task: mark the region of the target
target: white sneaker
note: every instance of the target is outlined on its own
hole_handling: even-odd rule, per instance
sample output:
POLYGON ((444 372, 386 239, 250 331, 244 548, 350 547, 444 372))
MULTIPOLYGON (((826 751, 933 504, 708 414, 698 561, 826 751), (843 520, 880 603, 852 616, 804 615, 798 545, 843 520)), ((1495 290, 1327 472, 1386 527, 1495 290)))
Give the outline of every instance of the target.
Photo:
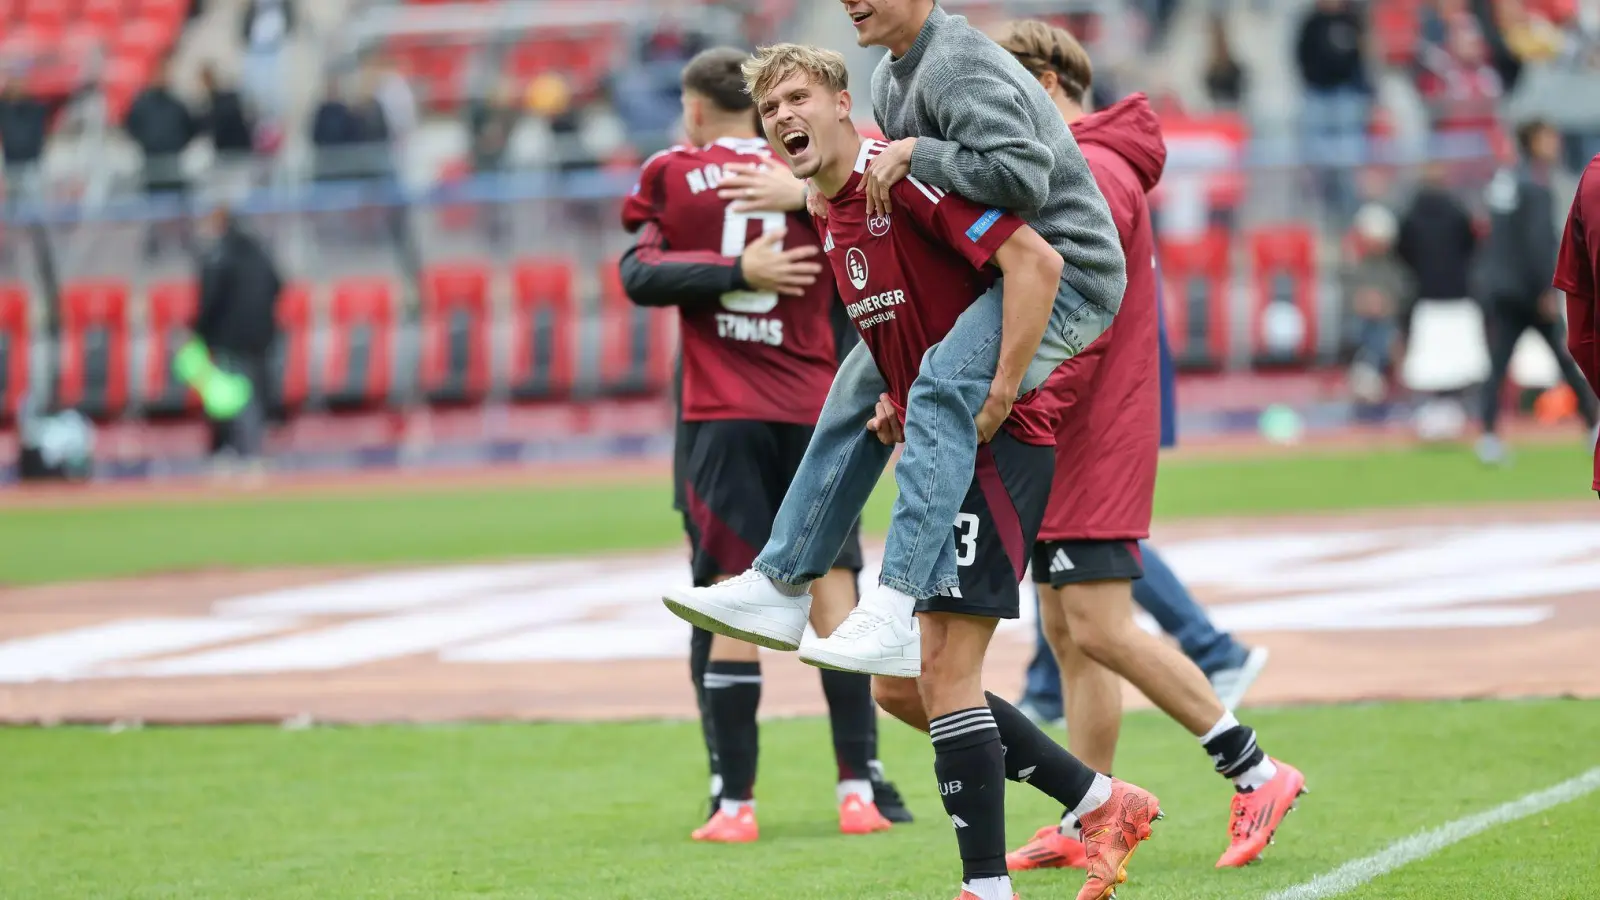
POLYGON ((1229 712, 1234 711, 1254 684, 1269 658, 1269 651, 1263 647, 1255 647, 1249 651, 1243 664, 1238 667, 1218 670, 1211 675, 1209 680, 1218 697, 1229 712))
POLYGON ((793 598, 780 592, 768 577, 757 571, 750 570, 734 578, 705 587, 675 588, 664 593, 664 603, 675 615, 701 628, 775 650, 792 651, 799 647, 807 623, 811 598, 809 591, 793 598))
POLYGON ((842 671, 903 678, 914 678, 920 676, 920 629, 914 620, 909 628, 897 620, 867 608, 857 606, 829 637, 803 642, 799 654, 802 661, 815 666, 842 671))

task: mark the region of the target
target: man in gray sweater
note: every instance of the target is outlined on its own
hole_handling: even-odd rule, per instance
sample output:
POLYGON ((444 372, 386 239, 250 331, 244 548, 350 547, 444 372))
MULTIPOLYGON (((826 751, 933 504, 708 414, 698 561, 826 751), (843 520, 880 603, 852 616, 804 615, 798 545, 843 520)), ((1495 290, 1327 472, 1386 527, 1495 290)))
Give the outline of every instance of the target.
MULTIPOLYGON (((931 0, 844 0, 861 42, 891 50, 873 75, 874 106, 881 126, 893 142, 868 168, 866 192, 875 228, 891 228, 888 188, 908 175, 997 209, 1015 211, 1061 254, 1066 264, 1049 321, 1004 304, 999 283, 966 310, 946 338, 927 354, 908 398, 905 449, 895 471, 899 494, 893 511, 879 585, 830 637, 813 645, 833 660, 848 659, 851 670, 890 676, 917 669, 921 649, 913 614, 918 601, 959 589, 955 523, 980 443, 990 438, 1018 396, 1038 388, 1053 371, 1105 331, 1119 306, 1126 281, 1125 263, 1111 215, 1069 130, 1043 89, 1013 57, 959 16, 948 16, 931 0)), ((864 428, 885 388, 863 345, 841 367, 808 451, 752 572, 707 588, 672 591, 666 598, 672 609, 707 628, 777 649, 796 649, 804 632, 809 582, 827 571, 878 480, 865 443, 876 439, 864 428)))

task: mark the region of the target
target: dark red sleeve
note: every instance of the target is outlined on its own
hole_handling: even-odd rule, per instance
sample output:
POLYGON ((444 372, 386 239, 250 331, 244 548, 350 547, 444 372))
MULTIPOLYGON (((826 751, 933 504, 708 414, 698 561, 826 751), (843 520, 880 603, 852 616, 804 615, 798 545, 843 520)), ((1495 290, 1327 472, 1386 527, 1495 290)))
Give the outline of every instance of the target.
POLYGON ((636 231, 647 222, 657 221, 663 202, 663 188, 662 175, 667 157, 672 151, 668 150, 654 155, 647 160, 641 170, 639 180, 623 203, 621 213, 623 228, 630 233, 636 231))
POLYGON ((1020 218, 1001 209, 983 206, 908 176, 892 188, 892 209, 897 213, 904 211, 925 231, 941 243, 957 251, 973 266, 980 269, 988 265, 1002 244, 1024 224, 1020 218))
POLYGON ((1140 208, 1134 196, 1142 198, 1143 192, 1130 169, 1114 160, 1109 152, 1095 145, 1082 147, 1093 178, 1108 203, 1118 235, 1123 236, 1134 233, 1140 208))
POLYGON ((1589 198, 1587 173, 1578 188, 1562 237, 1553 284, 1567 294, 1568 343, 1571 354, 1583 372, 1592 389, 1600 394, 1600 323, 1596 308, 1600 298, 1595 296, 1594 260, 1590 259, 1585 204, 1589 198))

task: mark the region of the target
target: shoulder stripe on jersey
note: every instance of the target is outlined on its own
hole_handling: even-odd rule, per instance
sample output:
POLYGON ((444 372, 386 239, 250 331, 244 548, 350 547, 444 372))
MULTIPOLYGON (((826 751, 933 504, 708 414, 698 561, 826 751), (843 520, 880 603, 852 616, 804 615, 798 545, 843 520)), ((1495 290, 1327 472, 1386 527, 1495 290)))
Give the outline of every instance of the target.
POLYGON ((674 145, 653 154, 645 160, 641 167, 641 170, 646 169, 657 160, 661 158, 672 154, 685 152, 692 149, 685 145, 674 145))
POLYGON ((928 185, 913 176, 907 176, 906 180, 919 190, 932 203, 937 205, 945 194, 937 188, 928 185))
POLYGON ((854 169, 858 173, 864 173, 869 162, 883 151, 888 145, 883 142, 869 139, 863 141, 854 169))

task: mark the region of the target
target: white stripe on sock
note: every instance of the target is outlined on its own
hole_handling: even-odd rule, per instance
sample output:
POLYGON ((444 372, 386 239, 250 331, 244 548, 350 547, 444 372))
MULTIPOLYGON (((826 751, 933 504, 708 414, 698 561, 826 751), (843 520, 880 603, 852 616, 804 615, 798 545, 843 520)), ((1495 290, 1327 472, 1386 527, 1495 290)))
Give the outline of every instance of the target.
POLYGON ((959 736, 984 730, 993 730, 998 738, 998 728, 993 721, 973 723, 953 731, 948 731, 932 736, 932 742, 937 743, 949 740, 959 736))

